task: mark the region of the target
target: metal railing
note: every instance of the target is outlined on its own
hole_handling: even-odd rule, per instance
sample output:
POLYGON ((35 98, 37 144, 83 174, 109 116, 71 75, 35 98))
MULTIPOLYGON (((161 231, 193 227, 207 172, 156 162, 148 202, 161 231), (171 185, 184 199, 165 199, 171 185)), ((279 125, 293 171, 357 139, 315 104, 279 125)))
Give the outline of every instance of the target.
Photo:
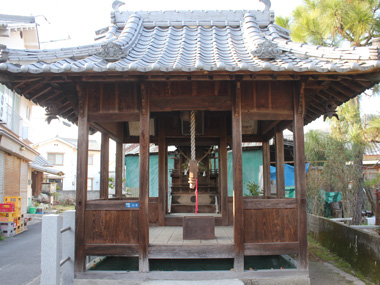
POLYGON ((75 241, 75 210, 70 210, 63 213, 63 215, 47 215, 43 216, 42 221, 41 255, 41 275, 40 284, 44 285, 61 284, 61 276, 62 278, 62 284, 74 284, 74 263, 75 241))

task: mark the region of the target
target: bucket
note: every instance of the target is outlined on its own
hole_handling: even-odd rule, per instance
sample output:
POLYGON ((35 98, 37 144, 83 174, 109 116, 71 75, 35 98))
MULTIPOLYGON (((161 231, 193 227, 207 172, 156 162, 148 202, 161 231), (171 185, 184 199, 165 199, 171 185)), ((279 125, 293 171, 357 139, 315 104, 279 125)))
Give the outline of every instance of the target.
POLYGON ((29 213, 32 214, 36 214, 36 207, 29 207, 29 213))

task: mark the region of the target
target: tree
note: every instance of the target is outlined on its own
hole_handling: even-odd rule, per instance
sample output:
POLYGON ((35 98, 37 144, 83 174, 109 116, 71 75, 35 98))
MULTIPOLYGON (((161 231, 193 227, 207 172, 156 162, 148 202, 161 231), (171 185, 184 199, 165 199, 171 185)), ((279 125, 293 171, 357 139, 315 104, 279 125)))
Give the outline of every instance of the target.
MULTIPOLYGON (((307 42, 315 45, 330 46, 345 44, 349 44, 352 46, 365 46, 371 44, 373 38, 380 36, 380 0, 304 0, 304 4, 296 8, 292 13, 293 19, 277 18, 276 23, 285 27, 290 27, 292 39, 297 42, 307 42)), ((350 176, 353 180, 353 207, 352 205, 353 224, 359 224, 361 219, 361 215, 363 200, 363 165, 362 161, 365 147, 365 133, 361 122, 359 110, 359 100, 356 98, 339 108, 341 121, 332 126, 332 131, 336 141, 342 140, 350 150, 352 164, 350 168, 351 174, 350 176)))
POLYGON ((304 4, 296 8, 292 14, 292 19, 284 21, 287 18, 276 17, 276 23, 286 28, 285 22, 290 27, 292 39, 297 42, 303 42, 325 46, 335 46, 344 43, 348 43, 352 46, 366 46, 371 44, 372 39, 380 36, 380 25, 379 0, 304 0, 304 4))

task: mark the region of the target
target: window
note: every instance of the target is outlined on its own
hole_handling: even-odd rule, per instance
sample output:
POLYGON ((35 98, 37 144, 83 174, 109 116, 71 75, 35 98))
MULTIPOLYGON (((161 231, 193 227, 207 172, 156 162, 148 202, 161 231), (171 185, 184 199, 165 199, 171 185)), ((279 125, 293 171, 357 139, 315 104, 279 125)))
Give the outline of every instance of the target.
POLYGON ((63 154, 53 153, 48 153, 48 157, 47 158, 48 162, 49 162, 54 165, 63 165, 63 154))
POLYGON ((92 191, 93 189, 93 180, 95 179, 91 178, 88 178, 87 185, 87 189, 88 191, 92 191))
POLYGON ((26 119, 29 120, 30 120, 30 109, 27 105, 26 110, 26 119))
POLYGON ((93 155, 89 155, 88 158, 88 165, 93 165, 93 155))

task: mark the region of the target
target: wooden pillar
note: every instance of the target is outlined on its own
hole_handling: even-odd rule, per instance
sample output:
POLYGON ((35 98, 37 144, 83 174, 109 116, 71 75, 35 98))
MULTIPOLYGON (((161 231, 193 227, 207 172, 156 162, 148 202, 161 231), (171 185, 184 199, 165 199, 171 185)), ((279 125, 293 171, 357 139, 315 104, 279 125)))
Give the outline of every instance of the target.
POLYGON ((85 241, 85 208, 87 197, 88 161, 88 138, 89 134, 88 113, 88 100, 87 93, 83 86, 77 84, 77 89, 79 101, 78 131, 77 167, 77 179, 76 202, 75 250, 75 257, 74 268, 75 272, 84 272, 86 268, 85 241))
POLYGON ((276 151, 276 186, 277 198, 285 198, 285 181, 284 160, 284 147, 283 136, 283 132, 276 129, 275 133, 276 151))
POLYGON ((263 180, 264 194, 265 198, 270 198, 271 196, 271 185, 270 166, 270 146, 269 141, 265 141, 262 143, 263 151, 263 180))
POLYGON ((123 184, 124 158, 123 143, 121 142, 116 142, 116 157, 115 176, 115 193, 117 198, 121 199, 122 197, 123 184))
POLYGON ((298 88, 294 88, 295 92, 294 99, 294 116, 293 127, 294 143, 295 165, 295 176, 296 198, 297 204, 298 226, 298 230, 299 250, 297 267, 301 270, 308 270, 307 234, 307 211, 306 188, 305 152, 304 143, 304 133, 303 129, 304 125, 304 120, 303 116, 304 112, 304 84, 298 88))
POLYGON ((148 248, 149 238, 149 224, 148 220, 149 214, 148 210, 149 202, 149 151, 150 137, 149 139, 150 131, 150 114, 148 90, 146 90, 145 82, 141 84, 140 119, 140 146, 139 169, 139 272, 144 273, 149 272, 148 248))
POLYGON ((220 133, 219 156, 219 178, 220 184, 219 182, 220 203, 222 218, 222 225, 227 226, 229 222, 228 203, 228 180, 227 157, 227 128, 226 117, 223 117, 220 123, 220 133))
POLYGON ((167 171, 166 161, 167 159, 167 148, 165 134, 165 122, 164 118, 160 117, 158 123, 158 145, 159 149, 158 160, 159 167, 158 171, 159 178, 158 176, 159 190, 158 206, 159 212, 158 221, 160 226, 164 226, 165 224, 166 205, 167 201, 166 175, 167 171))
POLYGON ((108 134, 104 133, 102 133, 101 140, 101 155, 100 176, 100 199, 108 199, 109 179, 109 140, 110 138, 108 134))
POLYGON ((377 188, 374 193, 375 193, 376 204, 375 215, 375 221, 376 219, 375 224, 378 226, 380 226, 380 189, 378 188, 377 188))
POLYGON ((235 272, 244 272, 244 236, 243 203, 243 187, 242 164, 242 134, 241 111, 241 95, 240 82, 237 82, 235 93, 233 97, 232 118, 233 158, 233 170, 234 204, 233 210, 234 218, 234 239, 235 249, 234 268, 235 272))
POLYGON ((35 197, 39 196, 41 194, 42 188, 43 176, 43 172, 38 171, 34 170, 32 172, 32 196, 35 197))

